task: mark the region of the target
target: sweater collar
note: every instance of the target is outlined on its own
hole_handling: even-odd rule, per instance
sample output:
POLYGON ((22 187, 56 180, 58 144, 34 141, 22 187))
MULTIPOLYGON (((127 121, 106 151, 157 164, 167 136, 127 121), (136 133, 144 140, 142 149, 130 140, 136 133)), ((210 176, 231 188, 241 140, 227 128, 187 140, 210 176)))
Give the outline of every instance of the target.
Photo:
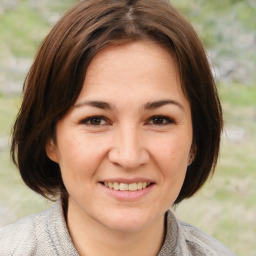
MULTIPOLYGON (((66 255, 79 256, 79 255, 70 236, 67 225, 64 215, 61 199, 58 199, 49 211, 48 221, 47 225, 49 234, 52 240, 52 242, 56 245, 56 249, 57 255, 66 255)), ((183 255, 184 256, 189 255, 188 251, 186 250, 186 246, 184 246, 185 241, 182 237, 182 233, 179 226, 176 218, 170 209, 165 213, 165 237, 164 242, 158 255, 159 256, 164 256, 168 255, 177 256, 183 255)))

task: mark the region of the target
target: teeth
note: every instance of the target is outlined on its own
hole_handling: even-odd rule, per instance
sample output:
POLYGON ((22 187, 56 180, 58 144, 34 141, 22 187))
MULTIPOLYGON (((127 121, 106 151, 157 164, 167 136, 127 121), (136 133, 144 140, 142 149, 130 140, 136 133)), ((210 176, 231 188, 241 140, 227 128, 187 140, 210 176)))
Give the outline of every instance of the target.
POLYGON ((137 183, 133 183, 129 184, 129 191, 136 191, 137 189, 137 183))
POLYGON ((113 189, 115 190, 119 190, 120 188, 120 183, 114 182, 113 185, 113 189))
POLYGON ((142 182, 138 182, 140 183, 137 183, 137 189, 139 190, 143 188, 142 182))
POLYGON ((104 182, 104 185, 109 188, 116 190, 125 191, 134 191, 144 189, 150 184, 149 182, 145 182, 131 183, 130 184, 126 183, 110 182, 104 182))
POLYGON ((120 183, 120 190, 123 191, 127 191, 129 187, 129 185, 124 183, 120 183))

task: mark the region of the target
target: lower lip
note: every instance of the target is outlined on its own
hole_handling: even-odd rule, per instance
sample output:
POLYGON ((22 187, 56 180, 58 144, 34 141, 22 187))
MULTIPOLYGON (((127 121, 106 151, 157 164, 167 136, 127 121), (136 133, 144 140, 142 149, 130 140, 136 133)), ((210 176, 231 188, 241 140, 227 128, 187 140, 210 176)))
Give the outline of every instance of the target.
POLYGON ((154 186, 154 184, 152 184, 145 188, 140 190, 132 191, 123 191, 111 189, 107 187, 102 184, 100 184, 111 197, 113 197, 118 200, 123 201, 135 201, 140 199, 147 195, 153 188, 154 186))

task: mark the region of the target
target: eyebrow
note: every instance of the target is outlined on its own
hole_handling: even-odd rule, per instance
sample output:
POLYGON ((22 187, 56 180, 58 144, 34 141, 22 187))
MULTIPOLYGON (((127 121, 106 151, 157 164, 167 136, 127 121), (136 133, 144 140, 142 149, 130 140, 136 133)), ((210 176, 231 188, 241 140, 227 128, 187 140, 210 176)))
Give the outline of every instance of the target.
POLYGON ((84 106, 89 106, 102 109, 106 110, 113 109, 114 109, 114 106, 113 105, 103 101, 82 101, 84 102, 80 102, 76 104, 75 105, 74 107, 76 108, 84 106))
MULTIPOLYGON (((166 100, 162 100, 150 102, 146 103, 143 108, 146 110, 153 110, 166 105, 171 104, 176 106, 183 110, 184 110, 184 108, 182 104, 175 100, 165 99, 166 100)), ((83 101, 78 103, 73 107, 78 108, 84 106, 89 106, 106 110, 112 110, 116 108, 111 104, 103 101, 83 101)))
POLYGON ((168 99, 164 100, 157 101, 151 102, 149 102, 144 105, 144 109, 148 110, 152 110, 163 106, 166 105, 171 104, 176 106, 183 110, 184 110, 184 108, 182 104, 175 100, 171 100, 168 99))

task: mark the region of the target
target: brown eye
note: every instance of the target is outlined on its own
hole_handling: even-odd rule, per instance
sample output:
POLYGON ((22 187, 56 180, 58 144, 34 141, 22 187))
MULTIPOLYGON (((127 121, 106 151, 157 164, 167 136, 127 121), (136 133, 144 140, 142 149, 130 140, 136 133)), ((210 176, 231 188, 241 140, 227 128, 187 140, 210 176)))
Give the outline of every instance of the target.
POLYGON ((174 123, 170 118, 162 116, 155 116, 151 118, 148 123, 150 124, 157 125, 166 125, 172 123, 174 123))
POLYGON ((92 116, 94 117, 90 117, 82 121, 83 124, 94 126, 98 126, 106 124, 106 121, 104 117, 98 116, 92 116))
POLYGON ((163 119, 165 118, 159 117, 154 117, 156 118, 152 119, 152 123, 155 124, 163 124, 165 120, 163 119))
POLYGON ((102 120, 103 119, 96 117, 94 117, 90 119, 89 122, 91 125, 100 125, 102 120))

